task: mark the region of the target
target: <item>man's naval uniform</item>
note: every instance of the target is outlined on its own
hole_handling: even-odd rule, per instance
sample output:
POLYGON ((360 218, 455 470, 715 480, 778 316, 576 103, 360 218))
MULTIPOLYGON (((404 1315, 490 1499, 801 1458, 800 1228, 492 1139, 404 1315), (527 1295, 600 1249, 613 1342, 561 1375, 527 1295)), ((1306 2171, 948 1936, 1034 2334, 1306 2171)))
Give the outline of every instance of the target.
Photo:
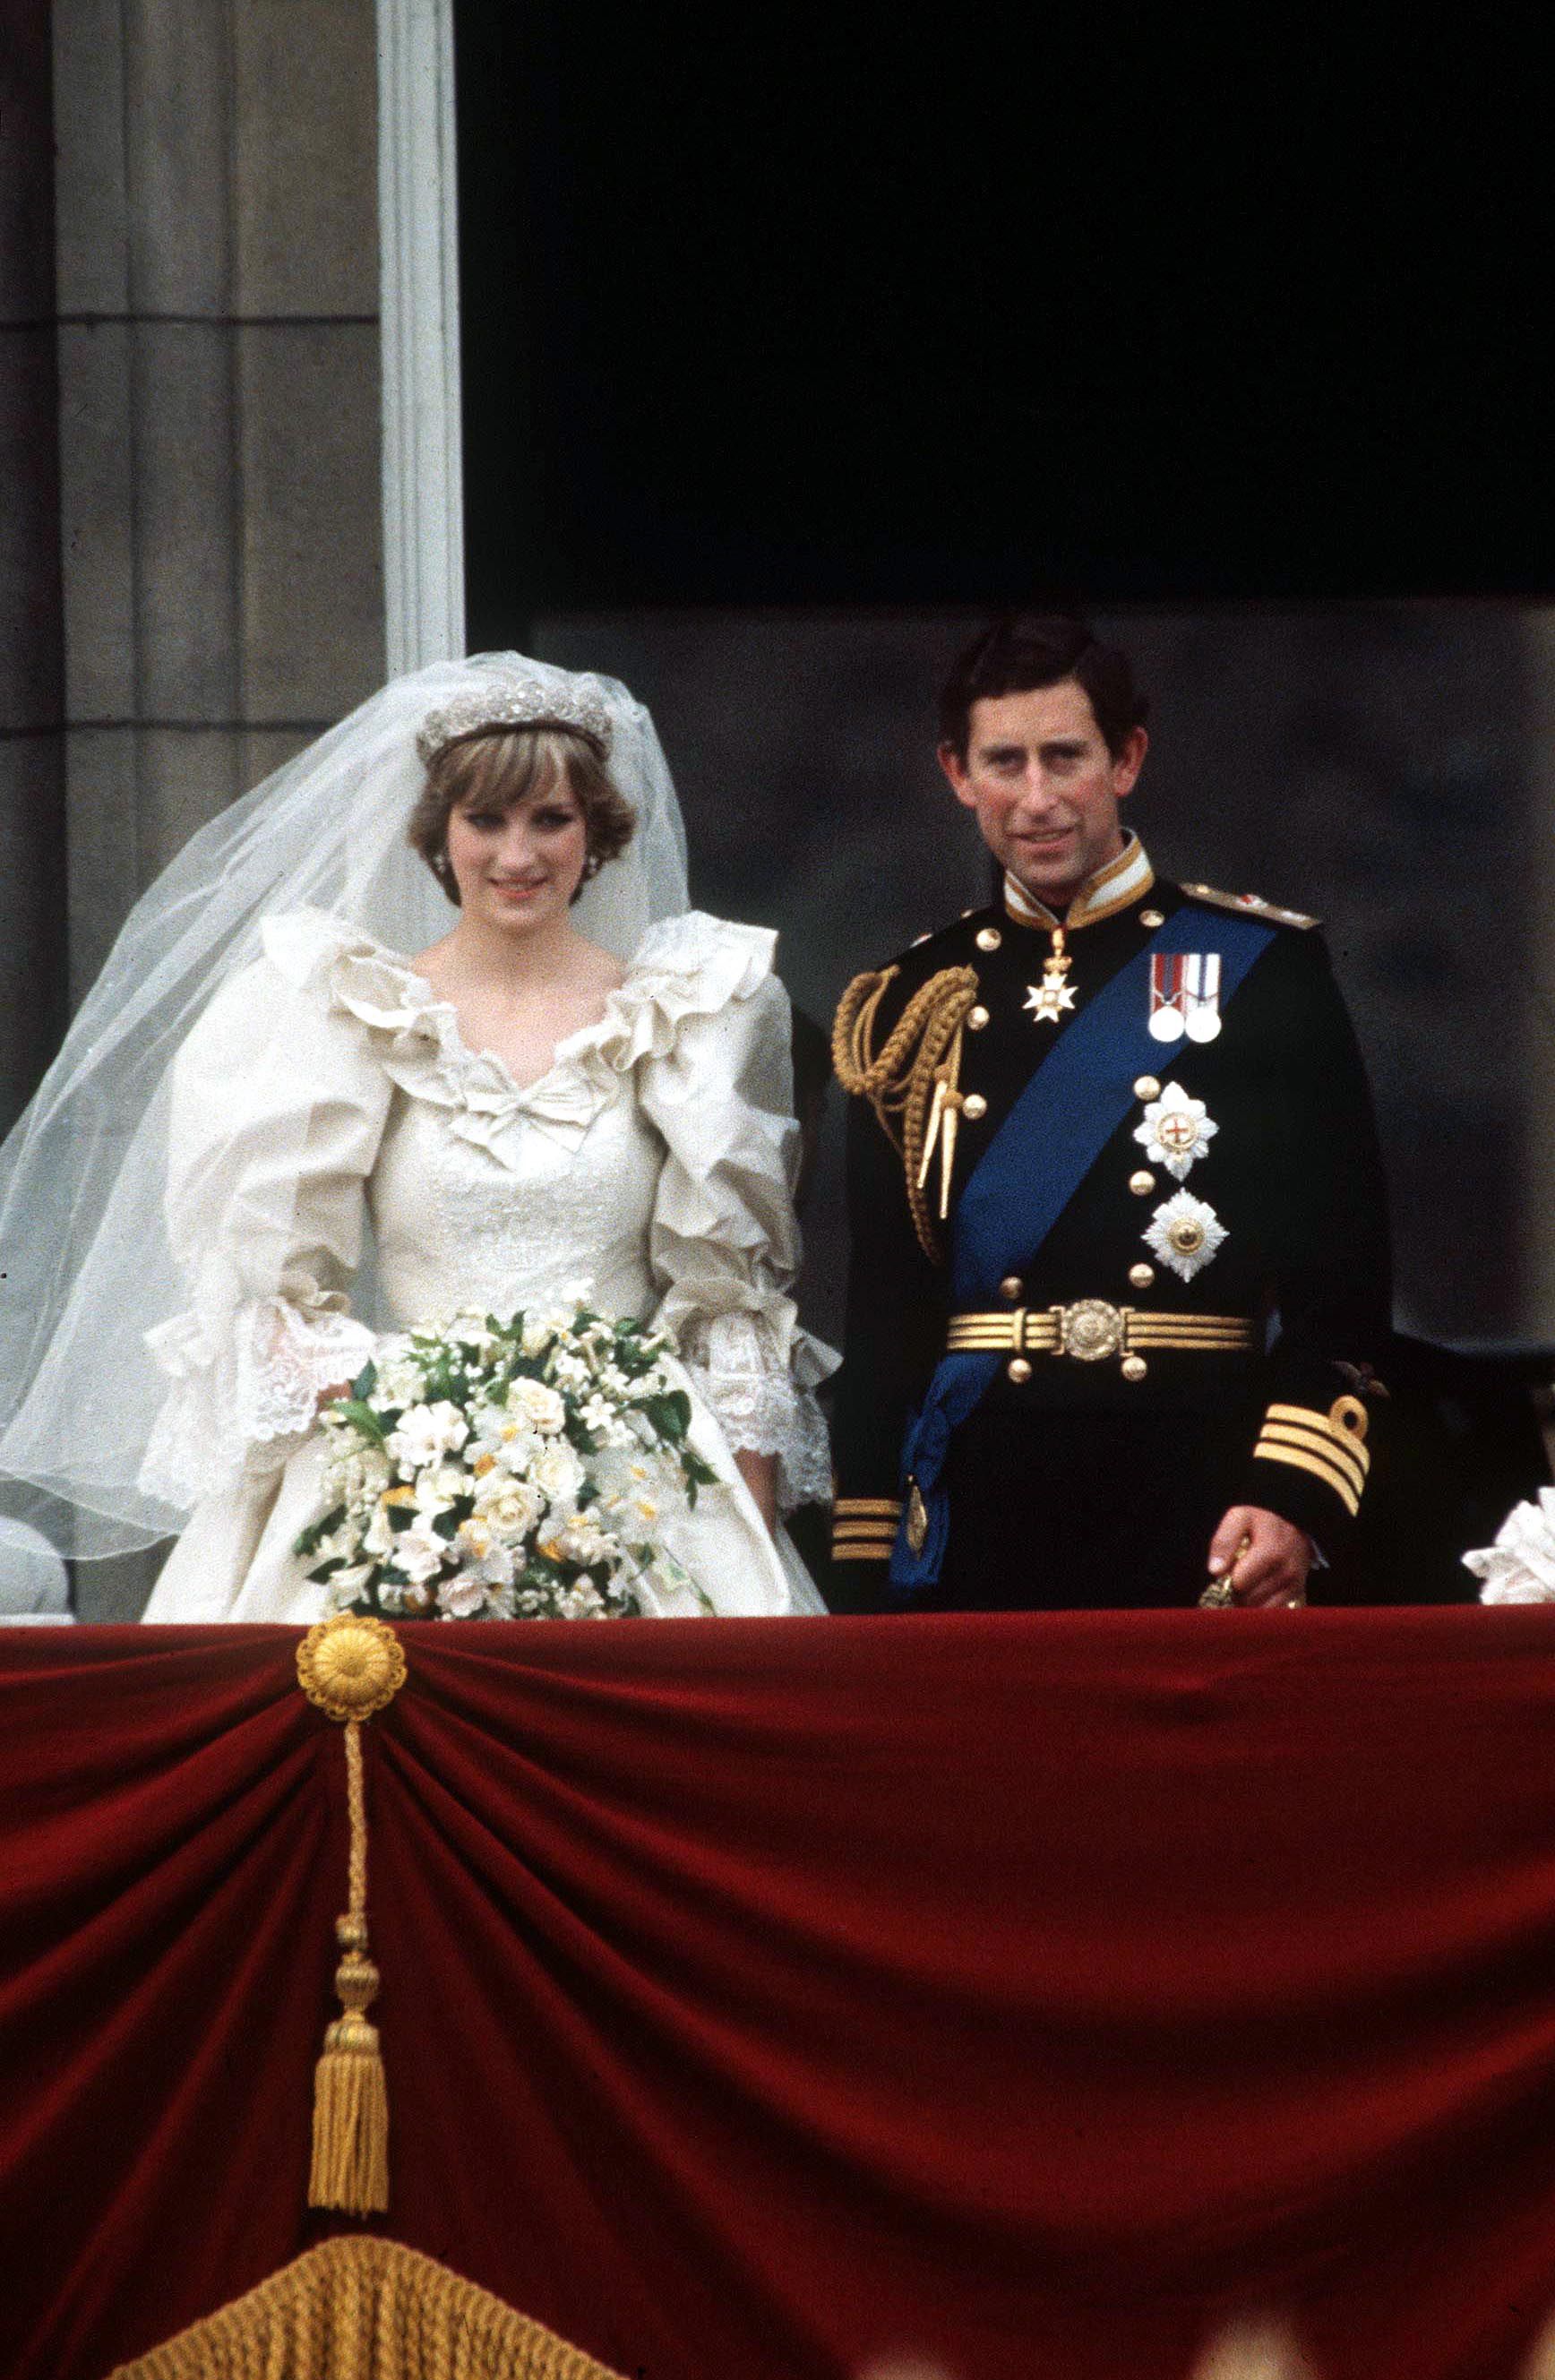
MULTIPOLYGON (((1391 1315, 1385 1189, 1368 1093, 1353 1032, 1314 922, 1258 902, 1159 881, 1134 837, 1074 898, 1063 924, 1007 877, 1002 905, 969 913, 851 987, 839 1013, 835 1055, 850 1100, 848 1184, 853 1254, 834 1440, 837 1477, 831 1597, 834 1609, 924 1610, 1192 1605, 1205 1585, 1209 1538, 1228 1508, 1244 1503, 1276 1512, 1309 1536, 1328 1565, 1312 1581, 1340 1580, 1370 1467, 1371 1394, 1391 1315), (1113 1129, 1098 1092, 1099 1148, 1028 1259, 961 1311, 952 1285, 967 1184, 1015 1103, 1105 990, 1136 962, 1069 1059, 1065 1107, 1082 1125, 1100 1016, 1121 1012, 1148 1053, 1113 1129), (986 1387, 943 1439, 935 1488, 923 1498, 911 1469, 949 1348, 980 1350, 986 1387), (1196 951, 1214 944, 1217 922, 1257 949, 1228 998, 1196 951), (1172 1039, 1142 1030, 1165 1007, 1172 1039), (1140 960, 1157 938, 1180 956, 1140 960)), ((990 1173, 1011 1227, 1045 1159, 1041 1138, 990 1173)))

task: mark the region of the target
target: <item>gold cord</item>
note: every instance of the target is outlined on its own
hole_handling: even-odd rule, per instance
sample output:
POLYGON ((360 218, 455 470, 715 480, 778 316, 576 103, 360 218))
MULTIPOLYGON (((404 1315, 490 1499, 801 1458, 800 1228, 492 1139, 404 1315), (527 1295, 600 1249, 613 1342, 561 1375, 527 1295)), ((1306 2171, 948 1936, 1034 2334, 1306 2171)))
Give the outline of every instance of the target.
POLYGON ((372 1617, 343 1612, 310 1630, 298 1652, 298 1680, 310 1699, 343 1727, 349 1828, 347 1912, 334 1923, 342 1955, 334 1978, 343 2013, 329 2025, 315 2076, 310 2204, 361 2215, 386 2210, 388 2203, 388 2101, 379 2032, 364 2013, 379 1992, 380 1973, 369 1955, 367 1911, 368 1837, 361 1725, 391 1701, 407 1674, 403 1649, 391 1630, 372 1617))
POLYGON ((978 978, 971 967, 946 968, 934 975, 913 995, 881 1049, 872 1055, 870 1046, 880 1005, 900 970, 894 967, 856 977, 843 994, 832 1030, 833 1066, 847 1094, 867 1098, 881 1127, 903 1158, 907 1198, 917 1240, 931 1262, 942 1262, 923 1179, 933 1152, 930 1132, 941 1135, 942 1179, 941 1219, 948 1212, 948 1190, 960 1102, 959 1077, 965 1021, 978 995, 978 978))

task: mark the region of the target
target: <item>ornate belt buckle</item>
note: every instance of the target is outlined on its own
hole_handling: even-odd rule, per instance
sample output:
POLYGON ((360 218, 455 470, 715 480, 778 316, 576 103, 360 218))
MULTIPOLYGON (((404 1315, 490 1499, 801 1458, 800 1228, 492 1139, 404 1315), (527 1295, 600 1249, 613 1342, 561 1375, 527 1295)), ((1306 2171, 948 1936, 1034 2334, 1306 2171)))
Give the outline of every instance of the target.
POLYGON ((1060 1352, 1083 1362, 1102 1360, 1121 1353, 1124 1336, 1124 1316, 1121 1309, 1100 1299, 1085 1299, 1056 1309, 1060 1352))

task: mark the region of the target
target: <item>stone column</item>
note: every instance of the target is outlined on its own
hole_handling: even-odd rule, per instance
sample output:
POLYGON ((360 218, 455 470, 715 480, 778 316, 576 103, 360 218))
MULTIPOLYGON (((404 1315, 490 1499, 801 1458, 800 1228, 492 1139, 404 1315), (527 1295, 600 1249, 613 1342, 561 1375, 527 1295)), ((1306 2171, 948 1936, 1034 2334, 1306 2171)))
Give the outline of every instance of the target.
MULTIPOLYGON (((57 138, 57 291, 70 978, 77 997, 92 979, 132 902, 191 832, 381 684, 385 669, 381 554, 375 0, 55 0, 54 51, 57 138)), ((133 1617, 154 1563, 82 1565, 77 1587, 84 1617, 133 1617)))
POLYGON ((48 24, 42 12, 13 7, 0 55, 0 485, 6 492, 0 506, 0 1135, 15 1122, 50 1055, 62 1021, 65 950, 65 850, 62 736, 62 643, 58 528, 58 460, 55 310, 53 129, 48 24))

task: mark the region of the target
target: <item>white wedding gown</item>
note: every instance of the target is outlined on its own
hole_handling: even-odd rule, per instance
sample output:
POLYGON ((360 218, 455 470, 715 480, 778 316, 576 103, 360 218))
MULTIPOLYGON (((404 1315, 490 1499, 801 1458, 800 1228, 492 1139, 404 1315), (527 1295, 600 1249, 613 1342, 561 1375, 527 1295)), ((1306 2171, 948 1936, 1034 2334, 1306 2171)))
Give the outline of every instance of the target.
MULTIPOLYGON (((320 1512, 322 1451, 310 1423, 319 1393, 358 1371, 380 1329, 436 1321, 472 1305, 503 1315, 586 1293, 600 1311, 653 1320, 677 1346, 693 1402, 692 1443, 718 1473, 718 1484, 663 1522, 663 1539, 720 1614, 774 1614, 823 1609, 785 1536, 767 1533, 729 1448, 777 1454, 785 1504, 828 1498, 825 1433, 812 1391, 835 1359, 800 1330, 787 1291, 799 1254, 789 1194, 794 1151, 786 997, 771 973, 772 935, 691 912, 650 928, 601 1021, 565 1038, 541 1079, 519 1088, 499 1059, 465 1046, 453 1011, 401 957, 330 915, 311 909, 266 920, 263 957, 219 992, 175 1065, 167 1199, 171 1240, 191 1287, 189 1309, 151 1334, 170 1387, 141 1474, 149 1491, 194 1509, 143 1613, 147 1621, 314 1621, 324 1601, 290 1550, 298 1531, 320 1512)), ((664 1617, 704 1608, 685 1589, 662 1604, 664 1617)))

